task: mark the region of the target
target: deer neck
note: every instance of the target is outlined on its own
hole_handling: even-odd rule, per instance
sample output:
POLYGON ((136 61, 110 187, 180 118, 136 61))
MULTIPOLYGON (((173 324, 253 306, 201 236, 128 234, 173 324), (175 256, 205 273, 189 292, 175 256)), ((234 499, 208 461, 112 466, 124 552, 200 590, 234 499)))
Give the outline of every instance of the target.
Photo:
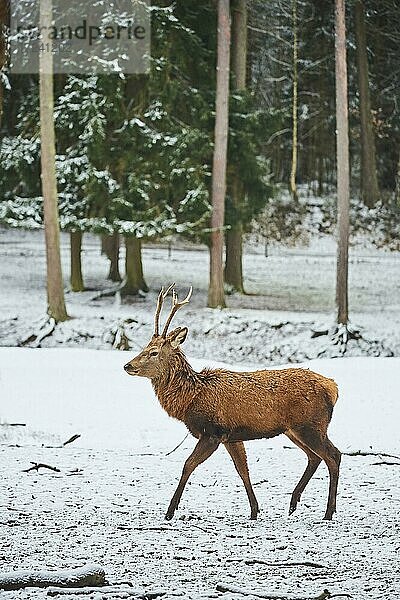
POLYGON ((156 378, 152 379, 152 384, 161 405, 171 417, 184 421, 187 410, 198 392, 198 387, 200 383, 199 375, 190 365, 183 354, 179 349, 171 358, 167 368, 156 378))

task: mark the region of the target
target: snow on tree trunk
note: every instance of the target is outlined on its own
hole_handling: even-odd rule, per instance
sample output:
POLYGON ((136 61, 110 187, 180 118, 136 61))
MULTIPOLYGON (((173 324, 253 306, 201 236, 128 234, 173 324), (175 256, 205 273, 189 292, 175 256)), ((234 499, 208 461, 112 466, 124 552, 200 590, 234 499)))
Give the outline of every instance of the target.
POLYGON ((213 230, 211 234, 210 259, 210 275, 208 295, 208 306, 213 308, 225 306, 225 300, 223 282, 223 246, 224 238, 223 234, 226 182, 229 99, 230 36, 230 0, 218 0, 218 27, 217 60, 216 106, 215 129, 212 180, 212 209, 211 226, 213 230))
POLYGON ((347 326, 348 320, 348 257, 349 235, 349 153, 348 120, 347 75, 346 51, 345 4, 344 0, 335 0, 335 61, 336 95, 337 175, 338 217, 338 239, 336 293, 337 315, 337 324, 347 326))
MULTIPOLYGON (((232 6, 232 59, 233 89, 240 91, 246 88, 247 44, 247 0, 235 0, 232 6)), ((225 282, 237 291, 244 293, 243 280, 242 253, 242 232, 243 228, 239 216, 237 220, 226 233, 226 258, 224 276, 225 282)), ((236 172, 232 177, 231 196, 235 212, 242 199, 243 190, 236 172)))
MULTIPOLYGON (((46 38, 45 45, 47 50, 39 53, 40 89, 40 120, 41 142, 41 171, 46 249, 47 273, 47 292, 48 314, 57 322, 64 321, 68 318, 65 305, 60 253, 60 243, 57 186, 56 179, 55 152, 54 107, 52 46, 51 39, 46 38)), ((49 31, 52 23, 52 0, 40 0, 40 21, 41 31, 49 31)))
POLYGON ((375 143, 372 119, 369 84, 368 64, 366 36, 365 15, 365 9, 363 0, 356 0, 354 7, 354 12, 357 56, 357 65, 361 134, 361 193, 363 200, 367 206, 371 207, 375 204, 379 197, 379 193, 377 173, 375 143))
POLYGON ((144 279, 143 270, 141 250, 141 240, 138 238, 130 236, 126 236, 125 239, 126 254, 125 261, 125 283, 121 290, 121 295, 137 295, 141 291, 147 292, 149 289, 144 279))
POLYGON ((84 286, 82 272, 81 256, 82 236, 82 231, 74 231, 70 233, 70 249, 71 267, 70 282, 72 291, 77 292, 84 291, 84 286))

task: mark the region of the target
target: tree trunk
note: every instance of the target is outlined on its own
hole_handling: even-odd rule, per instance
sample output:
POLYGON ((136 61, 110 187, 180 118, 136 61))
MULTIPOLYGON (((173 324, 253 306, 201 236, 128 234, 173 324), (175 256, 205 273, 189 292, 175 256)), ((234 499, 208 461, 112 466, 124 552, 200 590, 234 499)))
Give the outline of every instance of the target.
POLYGON ((395 199, 398 205, 400 205, 400 155, 399 158, 397 167, 396 180, 395 195, 395 199))
POLYGON ((236 290, 244 294, 243 283, 242 260, 242 234, 243 234, 241 221, 239 221, 227 232, 226 239, 226 252, 225 275, 225 281, 236 290))
POLYGON ((360 182, 362 199, 367 206, 371 207, 375 204, 379 197, 379 192, 377 174, 375 143, 372 119, 369 85, 368 63, 366 37, 365 15, 364 0, 356 0, 354 10, 356 42, 359 97, 360 123, 361 127, 361 178, 360 182))
POLYGON ((218 27, 217 60, 216 103, 215 134, 212 179, 212 209, 211 226, 213 230, 211 234, 210 259, 210 277, 208 295, 208 306, 213 308, 225 306, 225 300, 223 282, 223 233, 226 184, 227 151, 229 99, 230 33, 230 0, 218 0, 218 27))
MULTIPOLYGON (((234 213, 237 213, 236 221, 226 233, 226 258, 224 276, 225 282, 237 291, 244 293, 243 278, 242 255, 242 236, 243 228, 239 213, 239 206, 243 199, 243 192, 238 175, 235 172, 232 176, 231 195, 234 213)), ((235 0, 232 7, 232 59, 233 89, 240 91, 246 88, 247 43, 247 0, 235 0)))
POLYGON ((102 235, 102 254, 106 254, 106 255, 110 262, 110 266, 109 271, 107 278, 108 279, 114 282, 120 282, 122 279, 119 270, 119 261, 120 239, 119 232, 115 232, 110 235, 102 235))
POLYGON ((349 153, 348 120, 347 75, 345 12, 344 0, 335 0, 335 67, 336 89, 336 115, 337 145, 337 184, 338 206, 338 240, 337 263, 336 295, 337 313, 337 323, 347 326, 348 320, 348 256, 349 234, 349 153))
POLYGON ((297 161, 298 131, 298 117, 297 113, 298 95, 298 69, 297 65, 298 55, 297 24, 297 0, 292 0, 292 16, 293 38, 293 83, 292 106, 292 155, 290 181, 290 192, 293 198, 296 200, 298 199, 296 183, 297 161))
POLYGON ((3 80, 2 82, 1 73, 6 64, 7 52, 7 47, 6 30, 8 22, 8 2, 4 0, 0 0, 0 129, 2 125, 3 108, 4 98, 4 90, 5 86, 3 80))
POLYGON ((141 241, 139 238, 127 236, 125 240, 126 255, 125 260, 125 275, 126 281, 121 291, 122 295, 137 295, 141 291, 147 292, 149 289, 144 279, 143 270, 141 250, 141 241))
MULTIPOLYGON (((60 241, 55 158, 54 103, 53 90, 53 65, 51 41, 49 38, 45 43, 51 47, 45 52, 40 52, 40 118, 41 140, 41 171, 46 249, 47 271, 47 291, 48 313, 56 322, 63 321, 68 318, 65 305, 60 253, 60 241)), ((50 29, 52 22, 52 0, 40 0, 40 23, 42 32, 50 29)))
POLYGON ((77 292, 84 291, 84 286, 82 272, 81 257, 82 235, 82 231, 70 231, 70 246, 71 268, 71 273, 70 282, 72 291, 77 292))

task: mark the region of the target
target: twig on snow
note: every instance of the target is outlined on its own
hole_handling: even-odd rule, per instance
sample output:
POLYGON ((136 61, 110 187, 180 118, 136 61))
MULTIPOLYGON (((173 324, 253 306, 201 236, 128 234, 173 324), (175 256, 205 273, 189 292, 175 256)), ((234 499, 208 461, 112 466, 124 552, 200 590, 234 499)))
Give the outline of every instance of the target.
POLYGON ((62 472, 56 467, 55 467, 48 465, 44 463, 37 463, 30 461, 33 466, 27 469, 26 469, 22 471, 27 473, 30 472, 34 470, 39 471, 40 468, 42 468, 50 470, 56 472, 62 472))
POLYGON ((378 462, 372 463, 373 466, 378 465, 385 465, 396 466, 400 466, 400 462, 382 461, 380 462, 378 462))
POLYGON ((4 505, 1 506, 4 508, 5 508, 10 511, 16 512, 20 515, 18 516, 29 517, 30 515, 31 514, 21 511, 21 510, 17 508, 11 507, 4 505))
POLYGON ((173 531, 175 530, 171 527, 165 526, 148 526, 150 527, 142 526, 137 526, 132 528, 135 530, 140 531, 173 531))
POLYGON ((81 434, 75 434, 68 439, 68 440, 63 443, 63 447, 64 447, 69 444, 72 443, 81 437, 81 434))
POLYGON ((303 566, 315 568, 327 568, 326 566, 321 564, 308 561, 300 562, 302 561, 296 562, 270 562, 259 559, 248 559, 244 561, 246 565, 260 564, 273 567, 284 567, 282 568, 290 567, 303 566))
POLYGON ((382 452, 366 451, 355 451, 351 452, 342 452, 342 455, 351 456, 376 456, 381 457, 379 456, 400 460, 400 456, 395 455, 382 452))
POLYGON ((345 593, 331 594, 326 588, 319 596, 294 596, 288 595, 272 594, 261 592, 256 592, 251 590, 247 590, 233 586, 224 584, 217 584, 217 591, 227 592, 260 598, 268 600, 327 600, 336 597, 344 597, 351 598, 350 594, 345 593))
POLYGON ((165 456, 169 456, 170 455, 174 452, 182 445, 189 435, 189 432, 188 432, 179 444, 174 448, 170 451, 165 454, 165 456))
POLYGON ((47 595, 51 597, 65 595, 79 595, 77 596, 90 595, 96 593, 100 593, 102 597, 109 595, 113 598, 118 598, 122 599, 132 597, 145 600, 152 600, 163 596, 167 593, 164 591, 155 591, 145 592, 132 589, 128 583, 123 586, 113 585, 108 586, 96 587, 66 588, 52 587, 47 590, 47 595))

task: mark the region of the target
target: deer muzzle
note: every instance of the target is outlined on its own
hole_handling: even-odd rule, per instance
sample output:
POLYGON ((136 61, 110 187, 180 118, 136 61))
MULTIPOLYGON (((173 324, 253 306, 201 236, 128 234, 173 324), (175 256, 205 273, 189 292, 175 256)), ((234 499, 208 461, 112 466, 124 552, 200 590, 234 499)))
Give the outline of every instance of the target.
POLYGON ((135 368, 129 363, 128 363, 124 365, 124 370, 130 375, 134 375, 138 374, 139 370, 140 369, 135 368))

